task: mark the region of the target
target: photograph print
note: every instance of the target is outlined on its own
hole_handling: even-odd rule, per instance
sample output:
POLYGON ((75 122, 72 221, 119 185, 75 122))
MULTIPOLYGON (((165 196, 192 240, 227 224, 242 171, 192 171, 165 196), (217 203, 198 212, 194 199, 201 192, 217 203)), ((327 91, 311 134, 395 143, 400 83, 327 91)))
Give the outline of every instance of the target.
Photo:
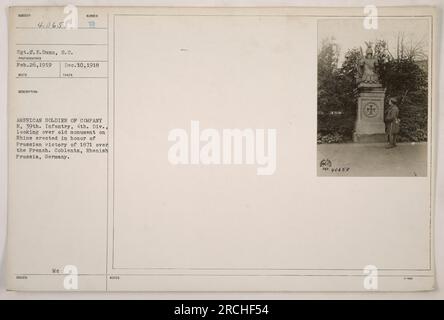
POLYGON ((403 177, 425 177, 428 173, 428 153, 430 105, 429 79, 431 22, 428 18, 379 18, 377 28, 366 28, 362 18, 322 19, 318 21, 317 85, 317 176, 384 177, 388 176, 403 177))

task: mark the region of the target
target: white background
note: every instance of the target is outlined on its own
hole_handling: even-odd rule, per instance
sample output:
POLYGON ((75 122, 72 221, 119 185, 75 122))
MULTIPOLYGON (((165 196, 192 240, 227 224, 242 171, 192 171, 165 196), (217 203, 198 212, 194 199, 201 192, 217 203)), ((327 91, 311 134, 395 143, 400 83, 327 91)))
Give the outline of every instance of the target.
MULTIPOLYGON (((444 6, 441 0, 393 1, 362 1, 358 0, 350 1, 272 1, 268 0, 248 1, 221 0, 211 1, 181 1, 177 0, 159 1, 54 1, 10 1, 0 0, 1 11, 0 16, 0 116, 0 213, 0 299, 76 299, 101 298, 170 299, 256 299, 323 299, 327 298, 342 299, 351 298, 374 299, 390 299, 394 298, 411 299, 444 299, 444 218, 443 214, 444 198, 437 195, 435 213, 435 236, 436 252, 437 288, 434 292, 414 293, 328 293, 237 293, 124 293, 75 293, 71 292, 53 293, 18 293, 5 291, 4 258, 6 234, 7 182, 7 92, 7 7, 13 5, 62 5, 70 4, 95 6, 126 5, 153 6, 157 5, 168 6, 288 6, 292 5, 303 6, 350 6, 358 7, 370 4, 390 6, 411 5, 434 5, 442 11, 444 6)), ((436 195, 443 194, 444 182, 441 169, 439 166, 436 187, 436 195)), ((438 158, 437 163, 443 163, 442 140, 438 140, 438 158)), ((442 129, 439 125, 438 132, 434 132, 436 138, 444 135, 442 129)), ((439 123, 443 121, 444 115, 438 111, 439 123)), ((437 64, 440 76, 442 81, 442 66, 437 64)), ((437 106, 443 97, 440 91, 437 106)), ((438 21, 438 31, 442 30, 442 25, 438 21)), ((441 45, 443 38, 442 31, 439 36, 441 45)), ((443 60, 442 52, 440 51, 439 60, 443 60)), ((436 87, 440 87, 439 82, 436 87)))

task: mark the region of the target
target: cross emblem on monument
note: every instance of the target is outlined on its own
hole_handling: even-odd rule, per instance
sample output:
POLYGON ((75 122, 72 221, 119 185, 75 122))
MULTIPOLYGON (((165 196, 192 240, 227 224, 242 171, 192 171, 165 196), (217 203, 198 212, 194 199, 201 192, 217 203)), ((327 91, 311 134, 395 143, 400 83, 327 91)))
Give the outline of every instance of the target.
POLYGON ((377 115, 377 106, 375 104, 371 103, 365 106, 365 114, 369 117, 373 117, 377 115))

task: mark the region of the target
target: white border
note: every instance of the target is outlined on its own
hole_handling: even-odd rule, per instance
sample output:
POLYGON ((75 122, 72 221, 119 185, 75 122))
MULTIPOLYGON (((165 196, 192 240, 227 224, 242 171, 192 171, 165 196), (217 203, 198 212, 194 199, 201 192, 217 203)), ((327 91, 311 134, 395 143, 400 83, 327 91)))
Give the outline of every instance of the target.
MULTIPOLYGON (((58 6, 70 4, 89 6, 231 6, 322 6, 352 6, 357 7, 371 4, 383 6, 393 6, 423 5, 436 6, 439 10, 437 28, 439 43, 436 67, 436 71, 439 75, 435 88, 439 90, 436 102, 438 123, 443 123, 444 119, 444 113, 438 109, 443 97, 442 91, 438 89, 443 81, 443 68, 439 61, 443 61, 444 55, 441 47, 444 39, 441 20, 444 4, 443 0, 378 0, 374 1, 356 0, 279 0, 275 1, 267 0, 213 0, 209 1, 199 0, 133 0, 127 1, 105 0, 97 0, 93 1, 85 0, 70 1, 46 0, 27 1, 21 0, 1 0, 0 7, 0 137, 0 300, 7 299, 149 299, 312 299, 347 299, 351 298, 366 299, 444 299, 444 195, 444 179, 442 167, 437 167, 436 186, 435 219, 435 255, 437 283, 436 290, 431 292, 399 293, 384 293, 380 292, 364 293, 141 293, 79 293, 75 292, 57 293, 6 292, 5 287, 5 263, 4 258, 6 234, 7 182, 7 54, 7 8, 14 5, 27 6, 58 6)), ((435 132, 435 136, 438 140, 437 145, 438 151, 437 164, 444 163, 444 139, 438 139, 444 136, 444 129, 438 124, 438 128, 435 132)))

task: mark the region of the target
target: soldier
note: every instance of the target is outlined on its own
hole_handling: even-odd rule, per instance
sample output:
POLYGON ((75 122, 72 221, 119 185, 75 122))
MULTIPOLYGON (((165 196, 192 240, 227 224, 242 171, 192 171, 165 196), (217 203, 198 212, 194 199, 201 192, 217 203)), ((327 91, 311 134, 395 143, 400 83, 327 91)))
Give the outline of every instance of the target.
POLYGON ((391 148, 396 147, 396 142, 400 127, 400 121, 398 117, 399 113, 399 110, 397 106, 397 98, 391 97, 388 102, 389 106, 385 112, 384 120, 385 124, 385 129, 387 136, 388 144, 387 148, 391 148))

